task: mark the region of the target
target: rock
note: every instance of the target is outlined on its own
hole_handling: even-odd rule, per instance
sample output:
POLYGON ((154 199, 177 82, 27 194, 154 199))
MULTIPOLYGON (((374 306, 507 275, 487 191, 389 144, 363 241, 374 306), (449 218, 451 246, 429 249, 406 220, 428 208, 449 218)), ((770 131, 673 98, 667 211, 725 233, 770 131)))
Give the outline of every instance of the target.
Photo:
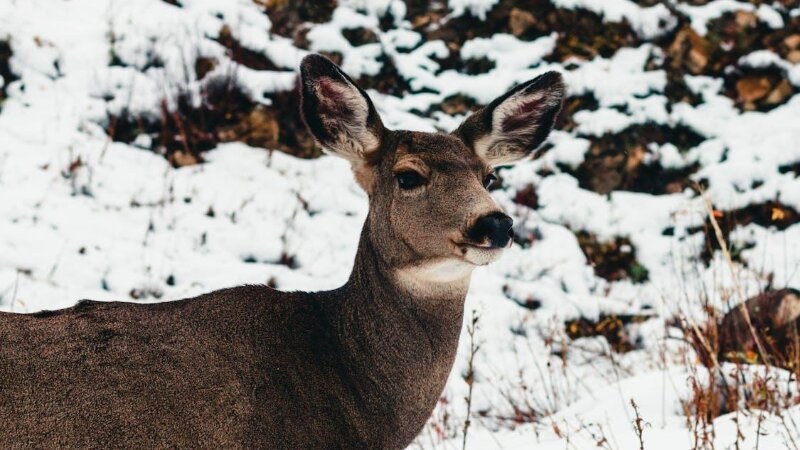
POLYGON ((749 110, 755 109, 755 102, 767 96, 767 94, 771 91, 772 87, 768 77, 759 75, 747 75, 740 79, 736 83, 736 89, 739 100, 744 104, 744 109, 749 110))
POLYGON ((789 81, 785 79, 781 79, 781 80, 770 92, 763 102, 770 106, 777 105, 784 103, 787 99, 793 95, 794 91, 793 87, 789 81))
POLYGON ((719 326, 719 354, 722 359, 744 362, 762 362, 756 342, 748 325, 742 308, 746 308, 752 325, 767 354, 770 363, 781 365, 792 362, 790 355, 797 350, 796 345, 798 320, 800 316, 800 292, 793 289, 780 289, 766 292, 747 300, 744 304, 735 307, 725 315, 719 326))
POLYGON ((646 148, 642 145, 637 145, 629 150, 627 159, 625 163, 625 170, 628 174, 632 174, 636 172, 647 154, 646 148))
POLYGON ((515 7, 511 9, 509 17, 509 28, 512 34, 518 38, 523 36, 536 22, 536 20, 533 14, 527 11, 515 7))
POLYGON ((736 25, 742 30, 756 27, 758 24, 758 16, 754 13, 749 11, 739 10, 734 13, 734 20, 736 25))
POLYGON ((176 167, 180 167, 194 165, 198 164, 199 160, 196 156, 191 153, 186 152, 182 151, 174 151, 169 159, 171 163, 176 167))
POLYGON ((479 107, 474 100, 469 97, 462 95, 457 95, 446 98, 439 106, 439 109, 445 113, 452 116, 461 114, 465 114, 475 110, 479 107))
POLYGON ((687 25, 677 33, 674 40, 667 50, 667 55, 670 61, 671 69, 678 70, 684 68, 694 75, 701 74, 706 67, 711 53, 709 43, 689 26, 687 25))
POLYGON ((791 50, 795 50, 800 49, 800 34, 794 34, 789 36, 788 36, 783 39, 783 43, 787 48, 791 50))

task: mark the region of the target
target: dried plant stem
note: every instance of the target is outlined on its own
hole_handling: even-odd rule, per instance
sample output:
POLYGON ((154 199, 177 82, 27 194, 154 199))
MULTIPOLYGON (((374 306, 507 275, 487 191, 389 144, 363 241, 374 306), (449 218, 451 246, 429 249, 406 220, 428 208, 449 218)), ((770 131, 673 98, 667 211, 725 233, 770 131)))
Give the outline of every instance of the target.
POLYGON ((467 369, 464 379, 468 386, 468 393, 465 398, 467 405, 466 417, 464 422, 463 433, 462 450, 466 449, 468 433, 471 423, 471 409, 473 393, 474 379, 474 358, 480 347, 475 341, 475 335, 476 327, 479 317, 473 309, 470 323, 467 327, 467 332, 470 338, 470 350, 467 369))
POLYGON ((740 298, 740 304, 738 306, 758 350, 762 363, 767 364, 767 353, 753 326, 749 313, 746 307, 745 298, 739 284, 730 252, 718 222, 715 217, 712 203, 709 197, 705 193, 703 189, 698 184, 697 188, 702 195, 709 219, 714 230, 716 238, 729 268, 736 292, 740 298))
POLYGON ((637 435, 640 446, 640 450, 644 450, 643 434, 643 430, 645 425, 644 421, 640 416, 638 407, 634 400, 631 397, 630 403, 634 410, 635 414, 635 420, 633 421, 634 429, 637 435))

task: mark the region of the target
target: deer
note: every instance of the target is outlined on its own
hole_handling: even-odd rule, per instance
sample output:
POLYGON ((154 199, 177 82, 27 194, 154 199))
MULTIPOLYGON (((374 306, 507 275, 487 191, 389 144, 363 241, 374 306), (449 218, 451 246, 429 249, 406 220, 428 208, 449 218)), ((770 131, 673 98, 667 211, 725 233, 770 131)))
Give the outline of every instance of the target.
POLYGON ((546 139, 562 107, 565 89, 561 74, 550 71, 517 86, 467 117, 453 133, 388 130, 368 94, 335 64, 321 55, 311 54, 301 60, 298 86, 302 118, 321 149, 349 161, 357 183, 366 193, 369 205, 349 280, 337 289, 319 292, 281 291, 262 285, 242 285, 182 300, 154 303, 81 301, 66 309, 25 314, 0 312, 0 448, 148 448, 401 449, 409 445, 423 428, 440 397, 455 361, 472 270, 497 260, 512 243, 513 223, 489 192, 497 166, 511 164, 530 156, 546 139))

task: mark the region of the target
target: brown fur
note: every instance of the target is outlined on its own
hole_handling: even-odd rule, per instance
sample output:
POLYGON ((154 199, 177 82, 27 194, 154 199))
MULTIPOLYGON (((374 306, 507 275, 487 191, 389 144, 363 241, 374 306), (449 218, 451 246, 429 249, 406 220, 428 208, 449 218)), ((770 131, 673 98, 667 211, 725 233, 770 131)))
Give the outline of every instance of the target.
MULTIPOLYGON (((358 179, 370 194, 370 206, 350 280, 341 288, 326 292, 279 292, 264 286, 244 286, 213 292, 196 298, 156 304, 82 302, 70 309, 26 315, 0 313, 0 448, 314 448, 404 448, 424 425, 444 386, 455 357, 470 272, 475 264, 486 264, 500 253, 471 246, 467 231, 479 217, 499 210, 481 184, 491 165, 455 135, 386 131, 367 96, 331 63, 316 55, 303 61, 304 114, 310 130, 327 149, 351 160, 358 179), (427 186, 413 191, 400 190, 394 172, 410 165, 426 172, 427 186), (319 100, 317 95, 345 95, 346 101, 319 100), (323 76, 325 89, 317 89, 323 76), (349 111, 364 106, 368 111, 349 111)), ((467 130, 472 140, 494 131, 475 125, 467 130)), ((549 130, 555 113, 546 111, 549 123, 538 124, 549 130)), ((564 92, 559 78, 553 91, 564 92)))

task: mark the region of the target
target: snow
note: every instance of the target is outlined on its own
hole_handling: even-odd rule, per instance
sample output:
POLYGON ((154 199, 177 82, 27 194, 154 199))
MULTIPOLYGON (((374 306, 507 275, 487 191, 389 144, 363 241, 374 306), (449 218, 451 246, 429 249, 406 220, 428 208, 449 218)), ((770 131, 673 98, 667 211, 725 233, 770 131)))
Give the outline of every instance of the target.
POLYGON ((675 7, 681 12, 687 15, 691 20, 691 27, 701 35, 707 34, 707 23, 712 20, 720 17, 726 13, 740 11, 752 12, 755 9, 753 5, 747 2, 735 0, 714 0, 705 4, 699 6, 695 6, 682 2, 678 2, 675 7))
POLYGON ((448 7, 452 12, 452 16, 460 16, 468 12, 482 20, 486 19, 486 15, 499 0, 447 0, 448 7))
POLYGON ((529 42, 521 41, 513 36, 506 34, 495 34, 490 38, 477 38, 467 41, 461 49, 461 58, 466 59, 476 59, 485 57, 502 67, 512 69, 524 69, 540 63, 543 57, 550 54, 554 50, 557 34, 553 32, 551 35, 529 42))
POLYGON ((601 2, 590 0, 553 0, 552 3, 557 6, 569 9, 582 8, 596 13, 609 22, 616 22, 627 21, 643 38, 653 38, 662 34, 675 26, 676 20, 670 13, 667 7, 662 4, 644 8, 640 7, 634 2, 627 0, 606 0, 601 2))
MULTIPOLYGON (((732 241, 754 243, 741 256, 752 263, 731 268, 718 252, 707 267, 695 257, 703 246, 702 236, 692 229, 702 225, 707 214, 704 197, 691 191, 659 195, 616 191, 604 196, 582 188, 572 173, 584 160, 594 137, 647 122, 692 128, 706 140, 687 151, 669 143, 648 145, 645 164, 659 162, 664 168, 700 167, 692 178, 708 182, 704 194, 721 211, 775 199, 800 211, 800 178, 779 168, 800 162, 800 95, 768 112, 741 112, 722 92, 722 79, 686 75, 685 82, 703 100, 697 105, 667 105, 665 72, 645 67, 659 52, 651 43, 618 50, 614 55, 563 65, 547 61, 558 37, 555 33, 527 42, 503 33, 464 42, 461 58, 488 58, 496 67, 486 74, 472 75, 441 69, 438 60, 449 56, 444 41, 426 42, 404 19, 406 5, 396 0, 353 0, 342 3, 328 23, 309 25, 310 50, 342 53, 344 71, 354 78, 377 73, 387 56, 410 83, 412 93, 400 97, 370 92, 385 124, 391 128, 450 132, 464 119, 439 112, 429 117, 423 113, 452 95, 463 95, 485 104, 515 85, 551 69, 563 72, 570 95, 592 94, 600 107, 575 114, 576 130, 552 132, 544 156, 500 171, 505 188, 493 194, 515 219, 517 230, 536 234, 532 247, 513 246, 497 264, 476 271, 465 308, 480 314, 475 410, 490 409, 497 414, 514 414, 500 390, 522 389, 520 396, 549 414, 530 424, 502 428, 488 420, 473 420, 468 448, 591 448, 605 435, 616 449, 638 448, 630 399, 636 402, 648 426, 642 435, 647 449, 693 448, 680 403, 689 396, 687 381, 697 369, 691 349, 666 338, 680 332, 663 324, 677 314, 700 321, 704 299, 721 308, 740 301, 768 284, 800 288, 800 224, 781 230, 752 224, 733 230, 732 241), (650 277, 645 283, 610 282, 596 276, 575 237, 578 230, 595 234, 601 242, 627 237, 650 277), (564 335, 563 320, 615 313, 656 315, 633 330, 642 347, 626 354, 612 354, 602 339, 583 338, 570 343, 564 335), (380 42, 353 47, 341 30, 362 26, 375 32, 380 42), (540 206, 535 210, 512 202, 514 195, 533 184, 540 206), (377 17, 389 10, 396 19, 393 30, 380 30, 377 17), (518 306, 528 300, 539 302, 538 310, 518 306), (565 361, 554 354, 563 347, 569 349, 565 361)), ((201 84, 186 64, 198 56, 215 57, 219 74, 231 73, 256 102, 269 103, 268 94, 294 87, 296 65, 308 51, 294 47, 292 40, 272 33, 269 19, 254 2, 184 0, 181 9, 157 0, 123 1, 77 0, 70 2, 0 0, 0 36, 12 36, 12 69, 21 79, 7 83, 8 98, 0 109, 0 310, 24 313, 69 306, 80 299, 152 301, 177 299, 241 283, 275 283, 282 289, 320 290, 338 287, 349 273, 368 203, 345 162, 331 157, 305 160, 232 142, 207 152, 204 164, 174 169, 160 156, 146 150, 148 137, 143 135, 129 145, 110 141, 103 129, 108 115, 125 110, 158 118, 161 100, 184 88, 197 93, 201 84), (280 70, 259 72, 234 63, 215 39, 224 24, 244 47, 269 57, 280 70), (294 255, 298 267, 292 269, 280 263, 283 254, 294 255), (109 65, 113 53, 126 67, 109 65)), ((557 7, 590 9, 609 22, 628 21, 643 39, 662 35, 676 24, 664 5, 644 8, 631 1, 554 0, 557 7)), ((707 22, 728 11, 752 11, 771 28, 784 26, 774 7, 729 0, 716 0, 702 6, 675 3, 699 33, 705 33, 707 22)), ((781 448, 788 432, 779 418, 755 413, 740 418, 747 449, 761 426, 761 448, 781 448)), ((445 393, 450 402, 443 407, 459 431, 463 427, 467 338, 463 343, 445 393)), ((754 67, 778 66, 796 86, 800 86, 800 68, 767 51, 757 51, 743 57, 739 64, 754 67)), ((496 0, 449 0, 450 17, 468 13, 484 18, 496 0)), ((460 436, 436 436, 428 427, 414 445, 423 448, 460 446, 460 436)), ((715 419, 717 449, 732 445, 735 435, 730 414, 715 419)), ((785 416, 800 420, 794 407, 785 416)))

